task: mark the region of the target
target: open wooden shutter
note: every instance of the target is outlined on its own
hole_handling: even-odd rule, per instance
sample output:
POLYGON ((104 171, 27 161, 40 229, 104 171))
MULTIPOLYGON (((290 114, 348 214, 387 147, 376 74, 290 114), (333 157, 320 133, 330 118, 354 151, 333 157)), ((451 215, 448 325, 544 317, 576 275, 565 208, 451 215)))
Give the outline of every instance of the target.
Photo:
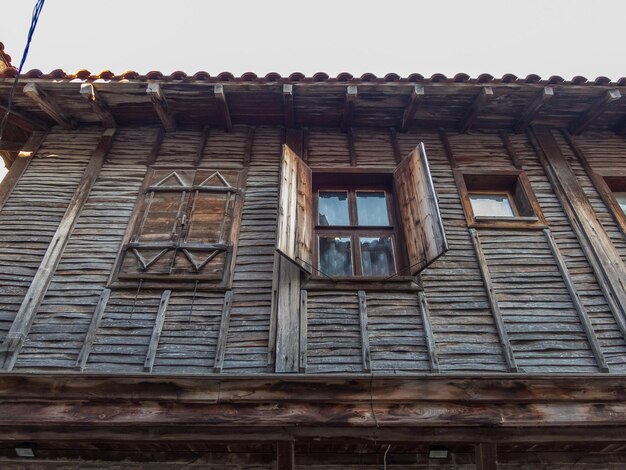
POLYGON ((403 227, 403 231, 411 274, 414 275, 420 272, 448 250, 448 246, 438 204, 436 192, 434 188, 425 150, 423 143, 420 143, 404 161, 400 163, 394 173, 394 183, 396 196, 403 227))
POLYGON ((311 170, 288 145, 283 145, 283 154, 280 181, 280 186, 278 214, 276 250, 284 257, 297 265, 310 275, 312 271, 312 175, 311 170))

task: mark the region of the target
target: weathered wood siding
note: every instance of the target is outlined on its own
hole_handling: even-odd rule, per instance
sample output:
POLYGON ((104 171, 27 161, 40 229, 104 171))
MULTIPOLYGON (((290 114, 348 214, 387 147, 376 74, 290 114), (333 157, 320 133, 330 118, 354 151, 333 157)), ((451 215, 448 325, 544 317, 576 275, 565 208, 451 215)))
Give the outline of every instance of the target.
MULTIPOLYGON (((505 350, 510 350, 521 372, 598 372, 598 365, 571 296, 544 233, 539 229, 476 229, 487 271, 508 339, 499 334, 475 246, 464 215, 450 160, 461 169, 514 169, 514 163, 498 133, 448 134, 452 156, 446 150, 439 132, 395 133, 380 130, 354 129, 348 134, 338 130, 309 128, 305 133, 303 154, 311 168, 360 166, 392 168, 422 140, 425 144, 451 250, 421 274, 432 330, 433 351, 429 351, 429 338, 417 292, 410 289, 383 292, 363 286, 366 311, 360 303, 358 290, 308 290, 302 370, 307 373, 393 373, 431 371, 435 353, 440 372, 508 371, 505 350)), ((237 127, 230 133, 211 128, 203 148, 203 130, 182 129, 165 135, 155 159, 158 164, 192 164, 199 156, 200 167, 243 168, 249 160, 234 274, 228 330, 221 332, 225 292, 189 288, 172 290, 161 326, 157 318, 163 289, 114 287, 98 322, 92 322, 101 293, 105 288, 140 190, 157 133, 156 127, 121 127, 83 210, 15 365, 16 369, 76 369, 81 352, 89 351, 83 370, 117 372, 210 373, 219 361, 224 374, 272 372, 272 301, 279 170, 284 131, 279 127, 237 127), (217 356, 221 333, 224 346, 222 358, 217 356), (85 346, 92 327, 93 343, 85 346)), ((0 335, 7 332, 102 131, 92 127, 70 132, 55 129, 46 140, 0 213, 0 335)), ((626 342, 526 134, 510 135, 511 146, 528 177, 611 372, 626 371, 626 342)), ((575 138, 592 163, 600 168, 620 167, 625 139, 591 132, 575 138)), ((555 133, 580 183, 615 245, 626 255, 626 241, 564 138, 555 133)))

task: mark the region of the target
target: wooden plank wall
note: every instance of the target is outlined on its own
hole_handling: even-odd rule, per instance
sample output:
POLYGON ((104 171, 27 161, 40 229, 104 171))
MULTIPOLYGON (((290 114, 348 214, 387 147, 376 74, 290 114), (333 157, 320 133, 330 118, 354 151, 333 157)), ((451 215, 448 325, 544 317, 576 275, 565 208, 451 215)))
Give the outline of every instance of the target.
MULTIPOLYGON (((509 348, 521 372, 598 372, 598 366, 566 284, 542 230, 476 230, 509 343, 500 338, 474 245, 465 220, 447 152, 439 132, 399 133, 353 129, 347 134, 335 129, 307 129, 305 155, 312 168, 343 166, 395 167, 398 155, 405 156, 422 140, 426 146, 451 250, 422 274, 423 296, 412 290, 389 292, 363 291, 360 303, 358 290, 308 290, 300 372, 312 373, 372 372, 376 373, 509 371, 503 348, 509 348), (423 319, 430 319, 432 338, 428 330, 423 319)), ((22 370, 81 369, 79 354, 88 352, 83 370, 116 372, 209 373, 217 364, 223 373, 244 374, 270 372, 271 305, 279 166, 284 131, 277 127, 257 128, 252 143, 249 127, 235 127, 232 133, 210 128, 199 166, 243 168, 248 146, 252 144, 234 278, 229 322, 223 324, 224 292, 172 291, 161 328, 156 319, 163 290, 113 288, 101 316, 92 321, 140 189, 157 132, 155 127, 120 128, 47 292, 15 367, 22 370), (228 326, 222 339, 223 352, 217 353, 221 325, 228 326), (149 348, 156 348, 153 364, 147 360, 149 348), (85 343, 92 324, 94 341, 85 343)), ((6 333, 102 131, 96 127, 71 132, 53 130, 0 213, 0 328, 6 333), (33 191, 46 195, 33 197, 33 191)), ((526 134, 510 135, 511 145, 528 177, 611 372, 626 370, 626 343, 526 134)), ((498 133, 449 134, 450 148, 458 168, 513 169, 514 165, 498 133)), ((165 134, 155 162, 192 164, 203 139, 203 130, 182 130, 165 134)), ((565 155, 617 246, 626 247, 619 229, 610 225, 612 221, 572 152, 565 155)), ((605 154, 589 157, 594 165, 613 165, 625 140, 614 139, 605 154)), ((585 150, 605 135, 585 134, 575 139, 585 150)))

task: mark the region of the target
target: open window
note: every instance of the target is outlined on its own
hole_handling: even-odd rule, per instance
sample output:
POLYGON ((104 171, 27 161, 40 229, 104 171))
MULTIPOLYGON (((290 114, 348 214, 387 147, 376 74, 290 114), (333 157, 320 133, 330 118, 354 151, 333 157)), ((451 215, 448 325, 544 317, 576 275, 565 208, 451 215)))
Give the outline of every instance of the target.
POLYGON ((520 170, 504 171, 462 171, 456 170, 455 175, 457 185, 460 191, 463 206, 468 225, 472 227, 535 228, 544 228, 546 223, 538 203, 532 191, 529 180, 524 172, 520 170))
POLYGON ((227 281, 232 261, 243 181, 243 172, 235 170, 199 169, 151 169, 148 174, 134 217, 122 247, 116 270, 117 281, 124 283, 142 281, 164 281, 168 282, 197 281, 210 285, 224 285, 227 281))
POLYGON ((355 169, 349 173, 325 170, 314 173, 288 146, 284 146, 281 178, 276 249, 282 256, 296 264, 307 274, 318 274, 332 278, 356 277, 385 279, 397 275, 415 275, 447 251, 447 243, 424 147, 421 143, 392 173, 379 173, 355 169))

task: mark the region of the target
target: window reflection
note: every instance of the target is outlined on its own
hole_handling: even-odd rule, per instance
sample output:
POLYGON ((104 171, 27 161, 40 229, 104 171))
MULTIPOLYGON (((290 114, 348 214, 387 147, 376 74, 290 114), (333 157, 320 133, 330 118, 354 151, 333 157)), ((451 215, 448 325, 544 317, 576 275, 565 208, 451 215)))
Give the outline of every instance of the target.
POLYGON ((356 191, 358 223, 362 226, 389 226, 389 221, 385 192, 362 192, 356 191))
POLYGON ((504 217, 511 218, 515 217, 508 194, 505 193, 501 194, 471 194, 469 195, 473 211, 475 216, 492 217, 504 217))
POLYGON ((348 196, 347 192, 319 192, 319 215, 318 224, 323 226, 336 225, 340 225, 345 226, 350 225, 348 207, 348 196))
POLYGON ((359 237, 360 244, 363 275, 368 276, 388 276, 395 273, 395 267, 391 237, 359 237))
POLYGON ((326 275, 331 276, 350 276, 353 274, 352 263, 351 238, 347 237, 319 237, 319 259, 320 271, 326 275))
POLYGON ((613 192, 614 196, 618 203, 622 211, 626 214, 626 192, 613 192))

